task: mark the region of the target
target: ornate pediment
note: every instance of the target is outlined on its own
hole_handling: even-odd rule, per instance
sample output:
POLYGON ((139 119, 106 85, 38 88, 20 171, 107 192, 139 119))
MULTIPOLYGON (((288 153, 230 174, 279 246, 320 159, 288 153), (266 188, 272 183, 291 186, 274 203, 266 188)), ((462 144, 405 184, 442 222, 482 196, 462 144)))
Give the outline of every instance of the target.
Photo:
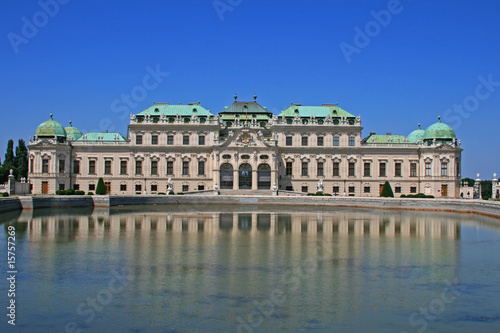
POLYGON ((229 132, 228 139, 220 146, 227 147, 270 147, 270 145, 265 142, 263 135, 261 130, 257 129, 243 128, 244 129, 230 130, 229 132))

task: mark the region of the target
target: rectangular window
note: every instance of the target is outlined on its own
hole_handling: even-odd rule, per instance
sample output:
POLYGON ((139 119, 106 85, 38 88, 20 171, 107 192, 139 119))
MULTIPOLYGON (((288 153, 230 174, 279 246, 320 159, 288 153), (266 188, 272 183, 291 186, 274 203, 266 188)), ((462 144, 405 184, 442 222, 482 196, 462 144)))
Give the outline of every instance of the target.
POLYGON ((127 173, 127 162, 126 160, 122 160, 121 162, 120 160, 120 174, 122 175, 126 175, 127 173))
POLYGON ((317 165, 317 176, 320 177, 324 176, 324 163, 322 162, 318 162, 317 165))
POLYGON ((96 174, 96 161, 94 160, 90 160, 89 163, 89 174, 96 174))
POLYGON ((205 186, 203 185, 198 185, 198 190, 200 191, 204 191, 205 190, 205 186))
POLYGON ((183 138, 183 145, 189 145, 189 137, 188 135, 184 135, 183 138))
POLYGON ((198 161, 198 175, 205 175, 205 162, 203 161, 198 161))
POLYGON ((140 160, 136 160, 135 170, 135 174, 140 175, 142 174, 142 161, 140 160))
POLYGON ((168 135, 167 138, 167 145, 173 145, 174 143, 174 136, 172 135, 168 135))
POLYGON ((320 136, 321 137, 317 137, 317 146, 323 146, 324 144, 324 137, 320 136))
POLYGON ((125 184, 120 184, 120 191, 127 191, 127 185, 125 184))
POLYGON ((441 176, 448 176, 448 163, 446 162, 442 162, 441 167, 441 176))
POLYGON ((167 161, 167 175, 173 175, 173 161, 167 161))
POLYGON ((152 160, 151 163, 151 175, 157 175, 158 173, 158 161, 152 160))
POLYGON ((306 136, 302 136, 302 146, 308 146, 308 137, 306 136))
POLYGON ((151 144, 153 145, 157 145, 158 143, 158 135, 152 135, 151 144))
POLYGON ((349 162, 349 171, 348 175, 351 176, 355 176, 355 163, 353 162, 349 162))
POLYGON ((333 165, 333 176, 340 176, 340 163, 338 162, 334 162, 333 165))
POLYGON ((154 184, 152 184, 150 188, 151 190, 151 192, 157 192, 158 188, 158 185, 154 184))
POLYGON ((348 188, 348 192, 352 194, 353 193, 355 193, 355 187, 353 186, 349 186, 348 188))
POLYGON ((35 159, 31 158, 29 164, 29 172, 32 173, 34 172, 34 160, 35 159))
POLYGON ((286 162, 286 174, 284 175, 288 176, 292 176, 292 172, 293 162, 286 162))
POLYGON ((395 193, 401 193, 402 192, 402 188, 400 186, 396 186, 395 189, 395 193))
POLYGON ((338 136, 334 136, 333 139, 333 146, 339 146, 339 138, 338 136))
POLYGON ((135 191, 137 192, 141 192, 142 190, 142 185, 140 184, 136 184, 135 187, 135 191))
POLYGON ((410 188, 410 193, 417 193, 417 187, 413 186, 411 187, 410 188))
POLYGON ((425 174, 426 176, 430 176, 432 175, 431 164, 432 163, 428 162, 425 165, 425 174))
POLYGON ((49 160, 47 159, 43 159, 42 162, 42 173, 48 173, 49 171, 49 160))
POLYGON ((183 161, 182 165, 183 165, 182 171, 182 175, 189 175, 189 162, 187 161, 183 161))
POLYGON ((95 191, 95 184, 89 184, 88 187, 88 191, 95 191))
POLYGON ((110 175, 111 173, 111 161, 109 160, 105 160, 105 165, 104 174, 110 175))
POLYGON ((371 189, 371 187, 370 186, 366 186, 363 188, 363 192, 366 193, 370 193, 371 189))
POLYGON ((73 169, 73 173, 75 174, 79 174, 80 172, 80 161, 78 160, 74 160, 73 169))
POLYGON ((355 137, 349 137, 349 146, 355 146, 355 137))
POLYGON ((182 185, 182 192, 188 192, 189 190, 189 186, 187 185, 182 185))
POLYGON ((308 162, 302 162, 302 176, 308 176, 308 162))
POLYGON ((382 177, 386 177, 386 163, 384 162, 380 162, 379 167, 379 176, 382 177))
POLYGON ((73 188, 75 191, 79 191, 80 189, 80 184, 75 184, 74 183, 73 188))
POLYGON ((286 146, 292 146, 292 136, 286 136, 286 146))
POLYGON ((338 186, 333 186, 332 192, 335 194, 338 194, 340 190, 340 187, 338 186))
POLYGON ((306 186, 302 186, 301 189, 302 192, 304 193, 308 193, 308 187, 306 186))
POLYGON ((136 143, 137 145, 141 145, 142 143, 142 135, 136 135, 136 143))
POLYGON ((205 145, 205 136, 201 135, 199 137, 199 141, 198 139, 199 143, 197 144, 201 145, 205 145))
POLYGON ((366 177, 370 177, 371 175, 371 163, 369 162, 365 162, 364 165, 364 176, 366 177))
POLYGON ((65 189, 65 184, 59 184, 59 190, 64 191, 65 189))
POLYGON ((60 159, 59 162, 59 173, 65 173, 65 161, 64 159, 60 159))
POLYGON ((400 162, 396 162, 395 165, 395 177, 401 177, 402 175, 402 163, 400 162))
POLYGON ((417 163, 411 163, 410 166, 410 177, 417 177, 417 163))

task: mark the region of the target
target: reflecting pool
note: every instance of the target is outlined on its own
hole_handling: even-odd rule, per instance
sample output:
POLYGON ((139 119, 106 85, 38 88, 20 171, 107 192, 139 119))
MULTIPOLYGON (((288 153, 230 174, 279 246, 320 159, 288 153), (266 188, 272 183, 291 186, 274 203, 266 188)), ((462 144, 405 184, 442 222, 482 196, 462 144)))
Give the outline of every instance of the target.
POLYGON ((303 207, 216 205, 159 205, 155 206, 22 211, 0 215, 1 227, 2 279, 0 284, 4 312, 0 332, 334 332, 500 332, 500 220, 472 215, 447 213, 303 207), (14 228, 16 236, 15 328, 7 323, 9 281, 7 261, 8 234, 14 228))

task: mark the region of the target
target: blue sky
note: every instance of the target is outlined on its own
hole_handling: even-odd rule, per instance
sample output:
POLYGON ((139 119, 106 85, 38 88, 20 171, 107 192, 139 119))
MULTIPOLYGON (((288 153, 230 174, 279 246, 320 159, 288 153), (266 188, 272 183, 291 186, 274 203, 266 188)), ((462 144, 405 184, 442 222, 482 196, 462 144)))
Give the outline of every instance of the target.
POLYGON ((336 102, 347 111, 362 116, 363 137, 372 132, 408 135, 420 122, 424 128, 437 121, 438 115, 455 129, 463 148, 463 176, 473 177, 479 171, 483 179, 491 179, 494 171, 500 174, 500 149, 498 111, 500 104, 500 2, 492 0, 470 1, 386 0, 333 1, 290 0, 282 1, 221 0, 215 0, 144 1, 43 0, 38 1, 1 1, 0 46, 1 61, 0 102, 3 118, 0 133, 0 156, 3 160, 8 139, 28 139, 38 125, 54 113, 54 119, 67 126, 69 120, 83 131, 108 129, 126 134, 129 112, 137 113, 156 102, 181 103, 198 102, 215 113, 231 103, 236 91, 240 100, 251 100, 255 92, 260 103, 277 114, 292 102, 313 105, 336 102))

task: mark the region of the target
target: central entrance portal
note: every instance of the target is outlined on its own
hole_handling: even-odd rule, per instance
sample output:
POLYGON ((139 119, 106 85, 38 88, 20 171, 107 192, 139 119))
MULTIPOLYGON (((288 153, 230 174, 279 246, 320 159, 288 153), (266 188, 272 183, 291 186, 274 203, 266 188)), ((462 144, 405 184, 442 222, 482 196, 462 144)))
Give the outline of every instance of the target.
POLYGON ((247 163, 240 165, 239 172, 239 189, 251 189, 252 187, 252 167, 247 163))

